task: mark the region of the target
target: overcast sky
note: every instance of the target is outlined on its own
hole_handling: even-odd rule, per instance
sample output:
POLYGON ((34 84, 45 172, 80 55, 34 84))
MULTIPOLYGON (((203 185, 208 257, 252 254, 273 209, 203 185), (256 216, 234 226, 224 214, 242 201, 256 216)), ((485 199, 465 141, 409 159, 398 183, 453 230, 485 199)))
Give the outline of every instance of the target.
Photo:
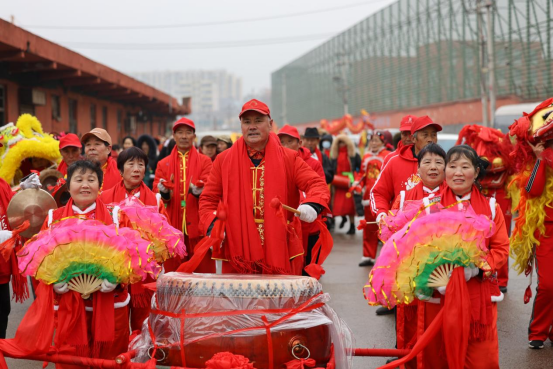
POLYGON ((242 77, 244 82, 244 93, 270 87, 271 73, 324 42, 333 35, 342 32, 395 0, 280 0, 276 1, 230 0, 169 1, 165 0, 104 0, 86 1, 0 0, 0 18, 7 20, 15 16, 15 24, 54 42, 64 45, 94 60, 126 73, 155 70, 223 69, 242 77), (240 22, 197 27, 130 29, 124 27, 139 27, 221 22, 248 19, 264 18, 254 22, 240 22), (123 27, 119 30, 61 29, 41 28, 32 26, 69 27, 123 27), (284 42, 244 47, 242 41, 277 39, 284 42), (301 16, 271 19, 267 18, 304 12, 301 16), (144 50, 124 50, 128 48, 137 48, 131 44, 140 44, 144 50), (291 43, 291 39, 303 37, 304 41, 291 43), (341 8, 326 12, 319 11, 330 8, 341 8))

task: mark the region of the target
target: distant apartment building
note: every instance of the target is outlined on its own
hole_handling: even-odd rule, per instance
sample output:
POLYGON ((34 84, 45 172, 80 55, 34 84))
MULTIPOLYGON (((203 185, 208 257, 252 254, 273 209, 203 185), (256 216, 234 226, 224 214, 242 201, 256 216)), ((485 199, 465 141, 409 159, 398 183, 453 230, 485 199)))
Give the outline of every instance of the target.
POLYGON ((149 84, 179 99, 183 97, 191 97, 192 112, 189 116, 196 124, 199 130, 226 129, 237 128, 239 124, 237 114, 242 103, 242 78, 229 73, 224 70, 191 70, 189 71, 157 71, 134 73, 134 77, 141 81, 149 84))

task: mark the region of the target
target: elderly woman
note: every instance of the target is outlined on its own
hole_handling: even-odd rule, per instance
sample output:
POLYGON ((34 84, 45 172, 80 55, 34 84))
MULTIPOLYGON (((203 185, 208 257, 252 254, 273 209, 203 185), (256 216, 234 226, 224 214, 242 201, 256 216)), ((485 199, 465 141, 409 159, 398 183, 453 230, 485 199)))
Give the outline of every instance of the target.
MULTIPOLYGON (((127 351, 129 338, 128 311, 127 306, 130 300, 127 289, 104 281, 101 290, 92 294, 90 299, 84 301, 84 306, 75 299, 64 299, 67 303, 60 307, 60 314, 63 308, 65 317, 77 319, 78 314, 86 314, 86 321, 87 337, 89 337, 89 347, 94 347, 94 355, 100 358, 113 359, 119 354, 127 351), (75 310, 76 305, 79 310, 82 306, 82 311, 75 310)), ((57 221, 72 217, 99 220, 106 224, 113 224, 113 218, 105 204, 97 197, 102 184, 103 173, 98 164, 85 160, 79 160, 69 166, 67 174, 68 189, 71 197, 66 206, 50 211, 42 229, 54 227, 57 221)), ((72 341, 73 335, 68 332, 61 334, 61 330, 72 330, 58 313, 58 324, 56 336, 66 337, 66 341, 60 342, 56 339, 56 346, 60 349, 75 345, 72 341)), ((69 290, 66 282, 54 285, 55 301, 59 301, 69 290)))
POLYGON ((131 147, 122 152, 117 159, 117 167, 122 177, 120 183, 108 190, 102 192, 101 199, 105 204, 113 203, 117 203, 122 201, 130 196, 134 196, 140 200, 145 205, 158 207, 159 212, 165 214, 165 208, 161 202, 159 194, 157 195, 148 188, 143 181, 149 161, 148 157, 142 150, 137 147, 131 147))

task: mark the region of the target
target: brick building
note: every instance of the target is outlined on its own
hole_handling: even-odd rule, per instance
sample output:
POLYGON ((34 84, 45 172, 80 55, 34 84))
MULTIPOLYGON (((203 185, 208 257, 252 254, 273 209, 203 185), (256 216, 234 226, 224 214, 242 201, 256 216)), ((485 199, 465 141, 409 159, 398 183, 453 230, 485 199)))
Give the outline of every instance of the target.
POLYGON ((138 136, 145 133, 155 136, 166 134, 169 126, 177 115, 191 114, 190 99, 186 98, 180 103, 174 98, 152 87, 104 65, 95 62, 79 54, 24 30, 10 23, 0 19, 0 126, 10 122, 15 122, 20 114, 29 113, 37 116, 46 132, 71 132, 81 135, 96 127, 106 128, 115 142, 120 143, 121 138, 127 135, 138 136))

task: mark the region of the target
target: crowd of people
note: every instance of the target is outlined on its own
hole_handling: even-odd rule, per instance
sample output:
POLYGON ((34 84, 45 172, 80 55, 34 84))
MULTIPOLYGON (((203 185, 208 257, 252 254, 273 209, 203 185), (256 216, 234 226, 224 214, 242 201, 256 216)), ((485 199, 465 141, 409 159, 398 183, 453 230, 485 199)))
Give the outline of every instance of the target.
MULTIPOLYGON (((320 276, 323 272, 321 264, 329 250, 327 232, 343 228, 349 236, 356 233, 356 216, 362 217, 363 245, 359 267, 373 267, 378 253, 379 229, 390 215, 402 209, 411 201, 422 200, 447 206, 460 203, 490 218, 495 224, 493 237, 486 241, 489 250, 485 270, 467 268, 465 273, 468 290, 473 304, 465 368, 498 368, 497 313, 497 298, 491 285, 499 283, 493 278, 508 262, 510 217, 493 196, 483 196, 481 182, 489 163, 479 157, 475 149, 467 145, 458 145, 446 152, 439 145, 438 134, 443 127, 428 116, 405 116, 395 137, 386 130, 369 131, 365 147, 346 134, 330 135, 316 127, 308 127, 301 134, 296 127, 285 125, 275 132, 269 107, 261 101, 251 100, 246 103, 239 114, 242 136, 234 142, 227 136, 205 136, 197 143, 195 122, 183 117, 172 124, 172 138, 159 140, 146 134, 136 138, 127 136, 117 145, 105 129, 95 128, 81 137, 69 133, 59 138, 59 150, 63 160, 56 167, 68 184, 70 199, 66 205, 50 213, 42 229, 47 229, 61 219, 75 216, 110 223, 115 219, 106 205, 134 196, 146 205, 156 207, 176 229, 182 231, 188 254, 185 259, 174 257, 163 264, 164 271, 191 271, 205 273, 258 273, 320 276)), ((98 357, 111 358, 127 349, 129 332, 128 320, 132 329, 140 329, 142 322, 148 315, 148 307, 129 307, 129 287, 105 285, 99 293, 115 291, 113 310, 116 318, 114 344, 104 348, 98 357)), ((539 268, 538 294, 530 328, 529 339, 531 348, 542 348, 546 338, 553 339, 550 273, 539 268)), ((535 167, 520 169, 532 173, 520 189, 528 199, 550 189, 548 146, 534 142, 523 152, 534 159, 535 167)), ((408 348, 414 345, 412 332, 420 322, 427 328, 443 306, 440 302, 443 292, 436 291, 431 301, 417 301, 427 313, 417 315, 397 324, 397 334, 408 348)), ((9 312, 9 280, 18 264, 0 259, 0 338, 5 338, 9 312)), ((418 367, 447 368, 440 340, 425 348, 424 362, 418 367)), ((7 183, 0 179, 0 188, 5 194, 0 216, 4 217, 12 193, 7 183)), ((21 184, 21 188, 38 187, 36 176, 30 175, 21 184)), ((541 246, 536 253, 539 265, 552 253, 541 246)), ((546 231, 538 227, 536 235, 542 244, 550 247, 546 231)), ((0 242, 11 238, 9 226, 3 221, 0 242)), ((67 285, 62 283, 53 287, 58 298, 67 292, 67 285)), ((548 230, 551 220, 546 214, 540 225, 548 230)), ((36 163, 34 170, 49 167, 52 163, 36 163)), ((394 313, 390 309, 378 308, 377 314, 394 313)), ((501 284, 501 296, 506 290, 506 281, 501 284)))

